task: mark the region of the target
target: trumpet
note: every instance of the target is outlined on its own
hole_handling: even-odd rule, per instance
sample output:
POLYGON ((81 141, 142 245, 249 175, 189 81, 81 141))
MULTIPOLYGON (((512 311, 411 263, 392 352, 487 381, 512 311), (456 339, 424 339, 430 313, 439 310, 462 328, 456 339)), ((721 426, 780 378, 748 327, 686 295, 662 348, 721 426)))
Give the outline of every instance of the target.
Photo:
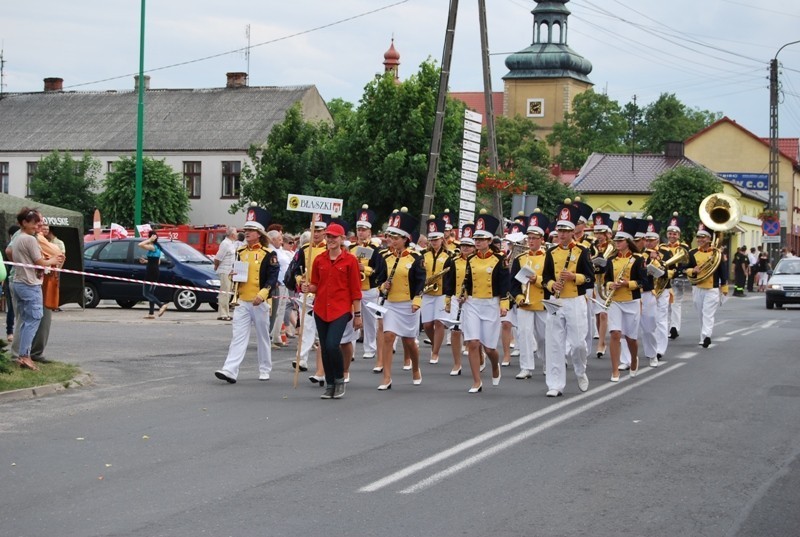
POLYGON ((442 270, 434 274, 426 279, 423 289, 423 294, 431 292, 438 292, 440 287, 439 283, 444 275, 450 270, 450 267, 447 267, 442 270))
MULTIPOLYGON (((607 261, 616 253, 616 249, 613 244, 609 242, 609 243, 602 255, 594 258, 591 262, 596 266, 604 268, 607 264, 607 261)), ((607 298, 604 282, 604 271, 597 274, 595 285, 595 294, 603 300, 607 298)))
POLYGON ((235 281, 233 287, 233 294, 231 299, 228 306, 232 308, 238 306, 239 292, 239 287, 240 281, 235 281))
POLYGON ((654 283, 654 287, 653 292, 656 297, 659 297, 666 287, 670 279, 667 272, 670 267, 681 262, 686 258, 688 254, 685 249, 680 249, 671 257, 667 261, 662 264, 665 272, 661 277, 658 277, 654 283))

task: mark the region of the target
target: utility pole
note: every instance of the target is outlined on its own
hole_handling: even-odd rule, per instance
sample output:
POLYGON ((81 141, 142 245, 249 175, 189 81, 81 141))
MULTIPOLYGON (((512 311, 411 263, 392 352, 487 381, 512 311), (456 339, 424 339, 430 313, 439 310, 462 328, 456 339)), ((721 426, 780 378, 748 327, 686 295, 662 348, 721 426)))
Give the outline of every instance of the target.
MULTIPOLYGON (((778 71, 778 54, 787 46, 800 43, 800 39, 785 44, 779 48, 774 57, 770 62, 770 110, 769 114, 770 124, 769 182, 769 209, 780 218, 779 160, 778 141, 779 137, 778 108, 778 94, 779 90, 778 71)), ((785 226, 781 225, 780 237, 781 243, 769 243, 768 248, 770 260, 773 264, 777 261, 780 244, 786 245, 787 231, 785 226)))
POLYGON ((137 226, 141 224, 142 216, 143 165, 144 123, 144 90, 145 86, 144 69, 145 25, 145 0, 141 0, 140 40, 139 63, 139 70, 137 104, 137 137, 136 160, 135 191, 134 218, 135 232, 137 236, 139 235, 137 226))
MULTIPOLYGON (((487 130, 488 146, 489 168, 491 173, 496 176, 499 168, 495 129, 490 65, 485 0, 479 0, 478 3, 483 75, 485 106, 485 117, 487 130)), ((492 213, 500 222, 503 228, 504 217, 502 209, 501 192, 496 189, 493 199, 492 213)), ((498 229, 492 232, 497 233, 498 229)))
POLYGON ((436 112, 429 154, 429 160, 420 226, 420 232, 425 233, 428 218, 432 210, 435 191, 436 176, 438 171, 447 94, 448 88, 458 4, 458 0, 451 0, 450 4, 443 52, 436 112))

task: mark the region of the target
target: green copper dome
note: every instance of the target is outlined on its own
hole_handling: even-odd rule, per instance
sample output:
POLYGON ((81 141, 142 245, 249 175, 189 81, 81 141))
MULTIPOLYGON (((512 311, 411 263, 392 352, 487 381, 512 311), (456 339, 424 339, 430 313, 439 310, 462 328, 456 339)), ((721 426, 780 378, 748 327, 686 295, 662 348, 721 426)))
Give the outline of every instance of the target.
POLYGON ((570 0, 536 0, 537 5, 532 12, 534 17, 533 30, 533 44, 526 48, 507 57, 505 63, 509 71, 503 78, 508 79, 559 78, 567 77, 590 83, 588 76, 592 69, 591 63, 571 49, 567 44, 568 17, 570 13, 565 4, 570 0))

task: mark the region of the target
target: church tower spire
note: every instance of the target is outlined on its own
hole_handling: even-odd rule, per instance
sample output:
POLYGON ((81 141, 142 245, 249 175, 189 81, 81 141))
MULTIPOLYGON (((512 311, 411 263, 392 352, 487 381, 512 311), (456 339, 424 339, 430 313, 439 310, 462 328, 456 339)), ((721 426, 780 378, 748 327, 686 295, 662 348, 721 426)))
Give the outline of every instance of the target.
POLYGON ((395 80, 399 82, 399 77, 400 53, 394 48, 394 38, 392 37, 390 48, 384 53, 384 62, 385 72, 393 71, 395 80))

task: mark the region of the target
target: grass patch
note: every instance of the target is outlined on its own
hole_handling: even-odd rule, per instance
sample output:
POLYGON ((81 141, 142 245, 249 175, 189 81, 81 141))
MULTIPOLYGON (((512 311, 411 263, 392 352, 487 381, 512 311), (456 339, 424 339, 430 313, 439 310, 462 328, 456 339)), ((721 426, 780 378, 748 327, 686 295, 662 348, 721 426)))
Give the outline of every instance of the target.
POLYGON ((9 368, 11 372, 0 374, 0 391, 8 391, 25 388, 29 388, 51 384, 58 383, 65 385, 70 384, 71 379, 75 377, 80 371, 78 367, 74 365, 58 362, 52 362, 44 364, 37 363, 40 369, 39 371, 33 371, 19 367, 15 363, 9 368))

